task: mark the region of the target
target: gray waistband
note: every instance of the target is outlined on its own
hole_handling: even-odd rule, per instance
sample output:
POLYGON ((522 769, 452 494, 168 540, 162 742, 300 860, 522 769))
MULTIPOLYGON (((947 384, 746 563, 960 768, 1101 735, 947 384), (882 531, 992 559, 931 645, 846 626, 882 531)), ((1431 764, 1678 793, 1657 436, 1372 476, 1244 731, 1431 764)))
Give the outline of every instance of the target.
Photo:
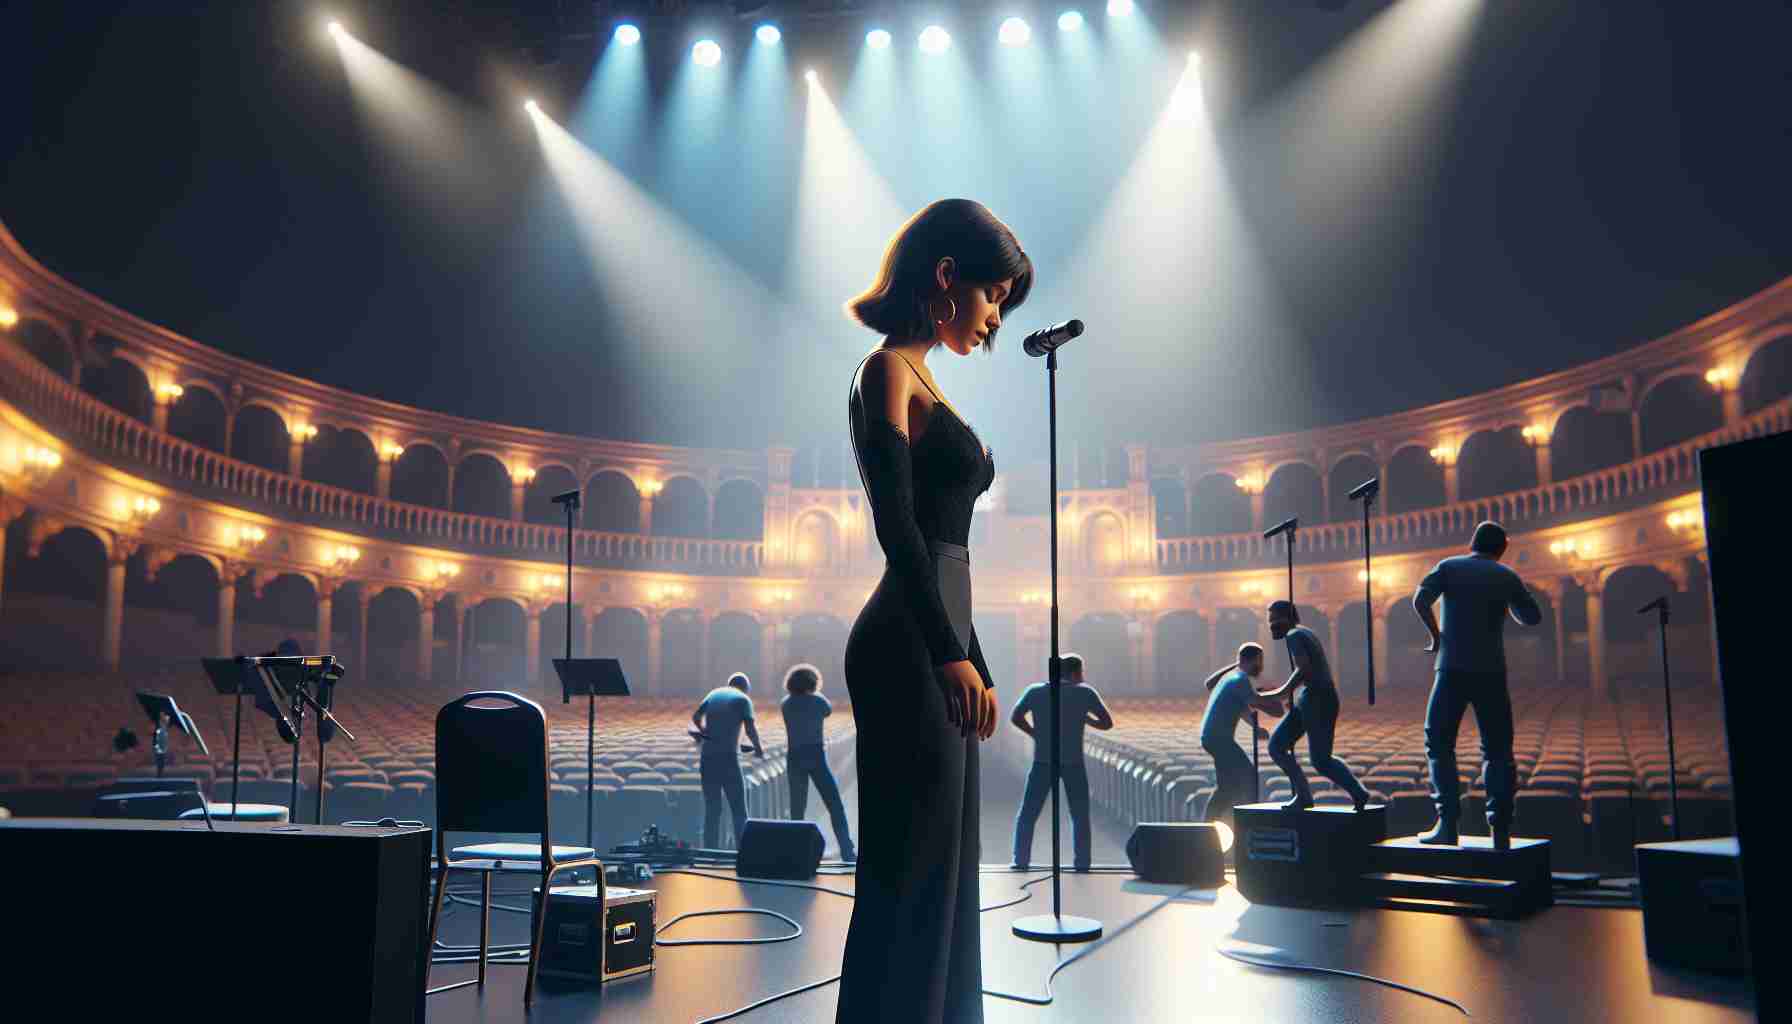
POLYGON ((967 547, 938 540, 929 540, 929 548, 934 554, 941 555, 969 563, 969 552, 967 547))

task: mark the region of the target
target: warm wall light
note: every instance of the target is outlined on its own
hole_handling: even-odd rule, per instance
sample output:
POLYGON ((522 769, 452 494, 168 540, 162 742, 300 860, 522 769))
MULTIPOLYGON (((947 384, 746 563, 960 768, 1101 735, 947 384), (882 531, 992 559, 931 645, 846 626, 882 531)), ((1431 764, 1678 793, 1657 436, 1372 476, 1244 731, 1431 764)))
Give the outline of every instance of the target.
MULTIPOLYGON (((1373 581, 1375 585, 1384 586, 1391 582, 1391 575, 1378 572, 1373 575, 1373 581)), ((1364 583, 1370 582, 1371 578, 1370 573, 1366 570, 1358 570, 1357 575, 1357 582, 1364 583)))
POLYGON ((304 443, 317 437, 319 431, 317 426, 302 421, 294 424, 288 433, 292 440, 300 443, 304 443))
POLYGON ((1732 389, 1738 384, 1738 375, 1734 367, 1727 365, 1720 365, 1707 371, 1705 375, 1706 382, 1720 391, 1727 391, 1732 389))
POLYGON ((1049 593, 1041 590, 1029 590, 1022 593, 1020 599, 1021 603, 1027 605, 1041 605, 1049 603, 1049 593))
POLYGON ((329 562, 339 570, 345 570, 357 562, 362 553, 356 548, 348 545, 338 545, 329 552, 329 562))
POLYGON ((21 453, 21 462, 25 471, 32 476, 40 479, 59 467, 62 461, 61 455, 52 449, 36 446, 26 446, 21 453))
POLYGON ((1666 518, 1667 525, 1676 532, 1702 530, 1704 525, 1702 510, 1695 508, 1673 511, 1666 518))
POLYGON ((536 478, 537 474, 537 470, 531 467, 517 467, 513 472, 513 480, 517 483, 526 485, 533 482, 536 478))
POLYGON ((793 592, 787 589, 768 589, 761 592, 760 597, 763 604, 770 605, 788 604, 793 598, 793 592))
POLYGON ((254 548, 266 539, 266 532, 263 528, 248 524, 242 524, 232 527, 229 531, 229 537, 231 545, 240 550, 248 550, 254 548))
POLYGON ((1550 444, 1552 434, 1549 428, 1544 425, 1527 425, 1522 428, 1521 433, 1522 439, 1529 445, 1533 447, 1545 446, 1550 444))
POLYGON ((0 328, 10 329, 18 323, 19 319, 19 315, 16 309, 6 305, 0 305, 0 328))
POLYGON ((673 583, 651 585, 648 591, 650 600, 654 603, 663 603, 675 599, 681 599, 689 594, 687 588, 680 584, 673 583))
POLYGON ((1438 445, 1430 450, 1429 454, 1439 465, 1450 466, 1455 464, 1458 454, 1458 449, 1446 443, 1438 445))
POLYGON ((1236 478, 1235 483, 1238 488, 1247 494, 1254 495, 1261 493, 1265 485, 1264 477, 1261 472, 1253 471, 1236 478))
POLYGON ((387 461, 396 461, 403 454, 405 450, 403 446, 393 443, 386 443, 381 450, 382 457, 387 461))
POLYGON ((439 584, 457 577, 460 572, 460 565, 450 562, 436 561, 428 564, 427 570, 431 579, 439 584))
POLYGON ((641 482, 639 486, 639 493, 645 497, 653 497, 660 493, 664 487, 663 481, 649 479, 641 482))
POLYGON ((155 393, 157 400, 162 404, 170 404, 179 399, 184 393, 184 389, 181 385, 171 382, 165 382, 157 386, 155 393))
POLYGON ((1267 592, 1267 587, 1263 583, 1255 581, 1247 581, 1240 584, 1238 588, 1240 594, 1251 597, 1263 596, 1267 592))
POLYGON ((1552 541, 1549 548, 1551 554, 1566 559, 1571 559, 1585 556, 1590 553, 1590 544, 1584 541, 1572 538, 1565 538, 1556 541, 1552 541))
POLYGON ((139 496, 131 501, 128 506, 128 515, 135 521, 139 523, 146 522, 160 512, 160 502, 153 497, 139 496))

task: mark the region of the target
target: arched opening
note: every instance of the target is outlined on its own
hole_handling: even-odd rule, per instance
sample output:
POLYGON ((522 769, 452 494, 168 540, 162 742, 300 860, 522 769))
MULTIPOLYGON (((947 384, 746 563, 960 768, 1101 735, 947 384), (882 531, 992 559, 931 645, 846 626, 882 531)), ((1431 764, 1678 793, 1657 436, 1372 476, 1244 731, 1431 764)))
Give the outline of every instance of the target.
POLYGON ((1464 500, 1486 497, 1530 488, 1537 484, 1535 452, 1524 442, 1520 426, 1510 426, 1497 431, 1481 431, 1470 436, 1463 444, 1458 456, 1459 496, 1464 500))
POLYGON ((1160 538, 1184 537, 1189 535, 1189 523, 1188 492, 1181 480, 1173 477, 1156 477, 1151 480, 1151 491, 1155 513, 1156 536, 1160 538))
POLYGON ((1644 454, 1660 450, 1684 440, 1716 429, 1723 424, 1722 396, 1700 377, 1688 375, 1674 377, 1659 383, 1648 392, 1641 409, 1641 443, 1644 454))
POLYGON ((1509 684, 1515 688, 1520 686, 1556 684, 1562 681, 1556 678, 1555 663, 1556 641, 1552 600, 1546 592, 1532 588, 1531 593, 1538 603, 1542 614, 1539 625, 1532 627, 1517 626, 1508 620, 1504 633, 1509 684))
POLYGON ((1266 667, 1277 663, 1268 649, 1269 642, 1267 629, 1263 625, 1263 614, 1260 610, 1234 607, 1219 609, 1216 615, 1214 627, 1216 657, 1222 662, 1235 658, 1239 646, 1246 642, 1256 642, 1266 646, 1266 667))
POLYGON ((1204 536, 1238 533, 1251 530, 1251 497, 1238 487, 1236 479, 1229 474, 1215 473, 1203 477, 1196 481, 1193 487, 1190 528, 1193 535, 1204 536))
POLYGON ((414 681, 421 610, 418 600, 409 590, 393 587, 382 590, 367 602, 367 658, 369 663, 367 677, 373 679, 414 681))
POLYGON ((797 564, 804 567, 826 569, 835 566, 838 539, 836 526, 831 515, 817 510, 811 510, 800 515, 793 526, 794 554, 797 564))
MULTIPOLYGON (((532 681, 526 679, 527 661, 527 622, 524 610, 513 598, 489 598, 471 607, 468 615, 465 660, 467 677, 504 688, 514 687, 528 693, 533 688, 532 681)), ((564 633, 554 633, 555 638, 563 645, 564 633)), ((550 635, 544 624, 543 641, 550 635)), ((559 628, 565 629, 562 617, 559 628)))
POLYGON ((285 472, 288 467, 289 439, 285 423, 280 416, 265 406, 249 405, 239 410, 232 427, 230 452, 232 457, 275 472, 285 472))
MULTIPOLYGON (((545 683, 550 693, 558 691, 558 677, 553 667, 553 659, 565 657, 567 650, 567 605, 563 602, 556 602, 545 607, 540 614, 539 647, 537 655, 541 683, 545 683)), ((571 646, 574 657, 583 657, 585 639, 583 626, 584 618, 581 605, 573 604, 571 646)), ((438 625, 443 617, 438 614, 438 625)))
POLYGON ((593 621, 593 656, 618 658, 633 692, 646 693, 649 679, 648 668, 647 622, 641 612, 632 608, 611 607, 599 613, 593 621))
POLYGON ((448 508, 448 463, 443 453, 431 444, 412 444, 407 446, 391 468, 390 497, 395 501, 444 509, 448 508))
POLYGON ((284 572, 265 582, 258 597, 246 577, 239 581, 236 610, 236 640, 243 650, 261 652, 272 651, 285 639, 293 639, 306 654, 327 653, 319 650, 315 634, 317 602, 316 590, 308 578, 284 572))
POLYGON ((18 328, 16 335, 22 347, 65 381, 69 380, 73 365, 73 357, 69 346, 57 332, 46 323, 36 320, 25 320, 18 328))
MULTIPOLYGON (((218 573, 210 562, 198 555, 180 554, 161 567, 153 580, 146 575, 127 578, 126 602, 131 608, 151 609, 172 614, 164 621, 173 627, 175 614, 186 620, 183 625, 190 628, 213 626, 216 622, 218 573)), ((190 632, 189 638, 195 649, 210 651, 209 637, 190 632)), ((187 632, 176 627, 173 631, 187 632)))
POLYGON ((1070 625, 1068 649, 1063 653, 1078 653, 1084 658, 1086 680, 1105 693, 1136 693, 1131 640, 1128 631, 1129 620, 1117 613, 1103 612, 1085 615, 1070 625))
POLYGON ((1634 456, 1628 413, 1618 412, 1597 412, 1586 406, 1578 406, 1567 411, 1558 419, 1551 437, 1551 469, 1553 479, 1564 480, 1630 461, 1634 456))
POLYGON ((708 524, 708 497, 702 486, 693 478, 680 476, 667 481, 664 487, 653 499, 652 533, 660 536, 701 537, 706 535, 708 524))
POLYGON ((1081 557, 1083 564, 1098 573, 1111 574, 1123 572, 1126 568, 1125 535, 1124 527, 1119 517, 1110 512, 1102 511, 1094 514, 1084 520, 1082 528, 1082 548, 1081 557))
MULTIPOLYGON (((534 523, 565 525, 566 513, 562 506, 553 504, 551 500, 554 496, 579 489, 576 477, 568 468, 557 465, 551 465, 538 468, 535 478, 529 483, 525 491, 523 511, 525 520, 534 523)), ((576 515, 574 525, 579 525, 576 515)))
POLYGON ((725 612, 716 616, 710 627, 710 649, 712 653, 712 676, 723 679, 735 672, 747 672, 754 680, 757 688, 764 680, 764 689, 781 685, 781 675, 774 679, 772 671, 764 662, 762 647, 762 631, 759 623, 750 616, 737 612, 725 612))
POLYGON ((640 494, 633 480, 619 471, 605 470, 597 473, 588 481, 583 514, 586 528, 601 531, 639 533, 641 528, 640 513, 640 494))
POLYGON ((773 666, 772 676, 780 682, 785 671, 793 664, 805 662, 815 665, 821 670, 825 679, 836 681, 840 684, 837 693, 844 693, 844 651, 847 635, 847 625, 832 615, 804 614, 795 617, 790 625, 787 664, 773 666))
POLYGON ((365 434, 350 428, 338 428, 325 425, 319 427, 319 434, 307 443, 303 461, 303 474, 305 479, 364 494, 375 494, 377 487, 378 460, 371 441, 365 434))
MULTIPOLYGON (((1191 611, 1176 611, 1161 616, 1156 623, 1154 636, 1155 690, 1159 694, 1200 697, 1199 683, 1217 664, 1209 664, 1210 625, 1203 616, 1191 611)), ((1219 656, 1218 663, 1226 660, 1219 656)))
POLYGON ((1446 493, 1443 467, 1432 458, 1427 449, 1416 446, 1407 446, 1396 451, 1390 460, 1381 493, 1384 506, 1390 514, 1444 505, 1446 493))
POLYGON ((1384 606, 1387 611, 1387 662, 1386 679, 1389 686, 1409 692, 1427 692, 1433 678, 1435 655, 1423 652, 1430 637, 1410 604, 1410 597, 1401 597, 1384 606))
POLYGON ((16 520, 8 529, 5 567, 4 614, 0 616, 0 638, 5 638, 8 663, 16 666, 89 667, 98 659, 99 611, 104 594, 107 557, 104 543, 93 533, 82 527, 68 527, 46 539, 37 557, 26 558, 29 516, 16 520))
POLYGON ((1766 343, 1755 352, 1746 365, 1740 384, 1744 412, 1751 413, 1792 394, 1792 334, 1786 334, 1766 343))
POLYGON ((220 454, 225 450, 227 412, 220 399, 207 388, 188 386, 169 410, 168 431, 175 436, 220 454))
POLYGON ((1303 524, 1315 524, 1321 521, 1324 510, 1322 482, 1316 469, 1310 465, 1296 462, 1278 467, 1265 484, 1264 492, 1265 528, 1297 515, 1303 524))
POLYGON ((1355 521, 1360 523, 1361 513, 1358 503, 1351 500, 1348 495, 1354 488, 1377 475, 1378 467, 1374 460, 1366 455, 1358 453, 1345 456, 1332 466, 1328 474, 1329 488, 1328 520, 1335 522, 1355 521))
POLYGON ((702 662, 702 643, 705 637, 701 613, 693 609, 674 609, 662 618, 661 693, 666 696, 686 696, 706 693, 727 678, 711 678, 712 673, 706 674, 702 662))
MULTIPOLYGON (((1357 601, 1342 606, 1337 612, 1338 638, 1336 648, 1327 651, 1334 670, 1340 679, 1353 679, 1355 686, 1354 692, 1367 693, 1367 663, 1368 637, 1363 602, 1357 601)), ((1386 666, 1379 664, 1375 667, 1378 697, 1387 690, 1390 678, 1386 666)))
POLYGON ((497 458, 479 451, 463 457, 457 465, 454 476, 452 509, 460 513, 497 518, 509 518, 512 482, 508 469, 497 458))
POLYGON ((151 422, 152 395, 149 383, 143 371, 126 359, 112 357, 101 363, 84 367, 81 376, 81 389, 109 406, 146 424, 151 422))
POLYGON ((752 481, 735 477, 721 484, 716 494, 714 520, 710 536, 718 538, 757 541, 764 536, 764 496, 758 485, 752 481))
POLYGON ((1668 596, 1670 618, 1690 604, 1689 595, 1677 592, 1673 580, 1654 565, 1625 566, 1609 576, 1602 596, 1606 645, 1605 668, 1607 682, 1613 693, 1646 694, 1659 700, 1661 674, 1657 616, 1632 614, 1634 610, 1661 596, 1668 596))

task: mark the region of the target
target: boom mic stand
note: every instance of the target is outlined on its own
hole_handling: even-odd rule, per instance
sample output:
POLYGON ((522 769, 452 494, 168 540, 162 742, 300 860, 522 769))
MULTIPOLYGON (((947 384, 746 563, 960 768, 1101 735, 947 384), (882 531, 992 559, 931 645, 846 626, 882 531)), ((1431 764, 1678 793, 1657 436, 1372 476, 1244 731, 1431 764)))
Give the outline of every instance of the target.
POLYGON ((1681 830, 1677 791, 1677 776, 1673 719, 1666 636, 1666 629, 1670 616, 1667 596, 1663 595, 1638 610, 1637 614, 1645 614, 1653 610, 1658 613, 1658 618, 1669 762, 1670 802, 1673 838, 1677 842, 1681 837, 1681 830))
MULTIPOLYGON (((575 516, 581 506, 580 491, 576 489, 556 495, 550 499, 552 503, 563 505, 566 513, 566 604, 565 659, 568 664, 572 661, 573 563, 573 540, 575 516)), ((587 751, 587 815, 586 846, 593 849, 594 809, 594 783, 595 689, 588 694, 587 751)))
MULTIPOLYGON (((1055 943, 1090 941, 1101 937, 1103 926, 1099 920, 1061 914, 1061 876, 1059 798, 1061 775, 1060 729, 1062 668, 1059 644, 1057 424, 1056 382, 1057 360, 1055 347, 1045 352, 1048 384, 1049 451, 1050 457, 1050 556, 1051 578, 1049 684, 1051 716, 1050 758, 1051 762, 1052 870, 1052 913, 1019 918, 1012 923, 1012 932, 1019 938, 1055 943)), ((1076 333, 1081 334, 1081 322, 1076 322, 1076 333)))
POLYGON ((1379 477, 1373 477, 1351 490, 1348 496, 1350 500, 1361 500, 1363 504, 1363 537, 1365 568, 1364 573, 1365 595, 1365 622, 1368 705, 1375 705, 1375 675, 1373 637, 1373 620, 1370 521, 1371 507, 1379 491, 1379 477))

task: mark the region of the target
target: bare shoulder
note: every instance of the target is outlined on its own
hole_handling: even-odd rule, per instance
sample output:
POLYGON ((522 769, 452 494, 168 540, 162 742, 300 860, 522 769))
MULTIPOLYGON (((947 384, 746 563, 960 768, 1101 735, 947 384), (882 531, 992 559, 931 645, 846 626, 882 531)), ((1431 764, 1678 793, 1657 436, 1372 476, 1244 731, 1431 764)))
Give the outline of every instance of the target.
POLYGON ((863 407, 868 414, 878 414, 907 433, 908 423, 908 408, 913 392, 914 373, 898 353, 885 349, 874 352, 863 362, 854 385, 863 407))

